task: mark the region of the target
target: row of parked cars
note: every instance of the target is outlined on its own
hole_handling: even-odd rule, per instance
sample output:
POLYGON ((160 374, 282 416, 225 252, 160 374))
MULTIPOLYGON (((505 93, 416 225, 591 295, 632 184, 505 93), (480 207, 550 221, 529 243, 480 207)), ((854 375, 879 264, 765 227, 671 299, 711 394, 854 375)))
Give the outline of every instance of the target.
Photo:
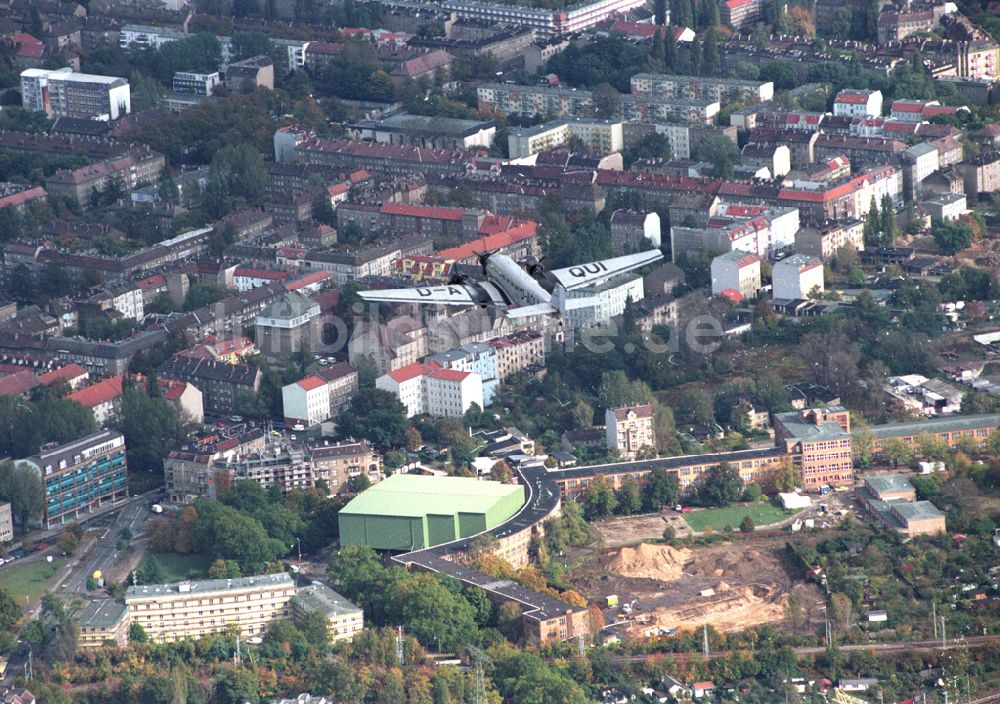
POLYGON ((43 551, 51 546, 47 543, 42 542, 34 545, 28 548, 19 549, 14 551, 5 557, 0 557, 0 565, 6 564, 22 558, 26 555, 43 551))

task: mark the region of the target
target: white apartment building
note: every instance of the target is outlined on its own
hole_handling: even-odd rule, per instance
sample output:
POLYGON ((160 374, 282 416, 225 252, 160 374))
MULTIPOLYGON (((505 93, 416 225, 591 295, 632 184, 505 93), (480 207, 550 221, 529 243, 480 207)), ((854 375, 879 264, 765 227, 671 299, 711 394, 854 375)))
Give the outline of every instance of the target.
POLYGON ((447 351, 430 355, 423 362, 437 364, 446 369, 478 374, 482 380, 484 407, 490 406, 499 383, 499 378, 497 360, 497 349, 489 343, 482 343, 476 342, 457 347, 447 351))
POLYGON ((713 296, 728 290, 738 291, 745 299, 755 298, 761 286, 761 260, 756 254, 735 250, 715 257, 711 263, 711 284, 713 296))
POLYGON ((772 269, 772 275, 773 295, 774 299, 793 300, 807 298, 813 291, 824 292, 824 274, 822 261, 818 258, 803 254, 794 254, 775 263, 772 269))
POLYGON ((376 387, 390 392, 397 396, 406 408, 408 417, 423 414, 439 417, 461 417, 475 403, 482 409, 484 405, 482 378, 478 374, 442 368, 434 363, 414 363, 383 375, 376 380, 376 387))
POLYGON ((743 101, 764 102, 774 99, 774 82, 765 82, 723 78, 698 77, 651 73, 641 73, 632 76, 630 80, 630 92, 635 95, 651 95, 664 98, 675 98, 718 101, 724 104, 733 101, 743 101))
POLYGON ((574 137, 584 144, 588 153, 602 156, 622 151, 624 147, 623 126, 619 121, 582 118, 564 118, 525 128, 514 128, 508 138, 509 152, 512 159, 525 158, 537 153, 566 145, 574 137))
POLYGON ((190 581, 169 584, 129 586, 125 598, 131 622, 141 624, 151 641, 157 643, 172 642, 188 638, 196 638, 226 630, 231 625, 237 625, 244 637, 263 635, 271 622, 292 618, 290 602, 296 593, 295 584, 287 572, 253 577, 190 581))
POLYGON ((313 375, 283 387, 282 392, 283 413, 287 423, 301 423, 308 428, 330 418, 330 396, 326 381, 317 376, 313 375))
POLYGON ((682 226, 671 226, 671 244, 675 261, 679 256, 702 252, 716 254, 737 251, 751 252, 762 259, 773 259, 777 253, 792 247, 800 224, 798 207, 770 207, 729 204, 720 207, 714 216, 709 219, 705 227, 689 228, 682 226))
POLYGON ((609 450, 617 451, 626 457, 631 458, 642 450, 656 447, 654 427, 654 411, 651 404, 640 404, 638 405, 607 409, 605 415, 606 442, 609 450))
POLYGON ((30 68, 21 72, 22 106, 26 111, 44 112, 47 116, 84 119, 115 120, 131 112, 130 84, 126 78, 77 73, 69 67, 56 70, 30 68))
POLYGON ((636 304, 644 298, 644 289, 642 277, 625 275, 613 278, 600 285, 569 291, 558 286, 553 296, 553 304, 560 310, 568 327, 579 330, 607 325, 611 319, 622 314, 629 298, 636 304))
POLYGON ((189 35, 181 31, 167 28, 145 25, 126 25, 121 28, 119 38, 119 44, 122 49, 127 49, 133 46, 140 48, 158 49, 165 43, 189 38, 189 35))
POLYGON ((834 101, 833 112, 835 116, 860 117, 877 117, 881 115, 882 111, 883 97, 881 91, 843 89, 837 95, 834 101))
POLYGON ((11 505, 9 502, 0 502, 0 543, 13 541, 13 525, 11 505))
POLYGON ((939 169, 939 158, 940 154, 934 146, 926 142, 922 142, 908 147, 903 153, 903 160, 910 173, 910 181, 914 194, 920 194, 923 189, 922 182, 928 177, 939 169))
POLYGON ((804 227, 796 234, 795 245, 795 250, 800 253, 820 258, 825 261, 832 257, 838 250, 845 246, 851 246, 854 250, 859 252, 864 250, 864 221, 854 219, 837 221, 818 227, 804 227))
POLYGON ((643 0, 596 0, 592 2, 570 6, 563 9, 549 9, 526 7, 510 4, 465 0, 447 0, 441 5, 444 10, 456 13, 458 19, 470 19, 507 25, 532 27, 537 39, 545 39, 577 33, 598 24, 615 14, 624 13, 643 4, 643 0))
POLYGON ((221 84, 220 75, 218 71, 209 73, 187 72, 175 72, 172 81, 172 88, 173 92, 204 96, 211 96, 221 84))

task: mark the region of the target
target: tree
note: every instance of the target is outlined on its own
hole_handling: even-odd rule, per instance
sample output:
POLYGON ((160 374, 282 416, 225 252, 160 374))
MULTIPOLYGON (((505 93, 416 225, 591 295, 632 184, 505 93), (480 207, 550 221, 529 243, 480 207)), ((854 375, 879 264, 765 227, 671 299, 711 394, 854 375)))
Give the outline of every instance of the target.
POLYGON ((614 491, 609 483, 603 477, 599 476, 592 480, 585 490, 583 496, 584 514, 588 520, 599 520, 610 516, 617 506, 617 500, 614 491))
POLYGON ((893 247, 899 234, 899 229, 896 220, 894 205, 890 196, 887 194, 883 196, 881 207, 880 227, 881 235, 880 240, 883 247, 893 247))
POLYGON ((883 443, 881 454, 885 460, 892 463, 893 467, 897 467, 901 464, 906 465, 913 461, 913 452, 900 438, 889 438, 883 443))
POLYGON ((791 460, 786 458, 781 463, 776 473, 774 483, 777 490, 784 493, 794 492, 800 483, 800 478, 799 474, 791 460))
MULTIPOLYGON (((721 178, 731 178, 733 174, 735 165, 739 163, 740 155, 738 147, 727 137, 719 135, 705 140, 696 148, 696 159, 712 163, 714 175, 721 178)), ((693 45, 697 46, 696 41, 693 45)))
POLYGON ((162 564, 154 554, 148 554, 145 558, 143 564, 138 570, 137 575, 140 582, 144 584, 156 584, 163 583, 165 579, 165 575, 162 564))
POLYGON ((363 394, 356 394, 338 419, 338 432, 344 437, 363 438, 370 441, 377 449, 384 451, 390 449, 403 447, 406 441, 406 409, 396 396, 385 390, 375 389, 363 394))
MULTIPOLYGON (((654 23, 661 26, 666 24, 667 8, 667 0, 654 0, 654 23)), ((668 32, 671 31, 668 27, 668 32)))
POLYGON ((699 490, 699 496, 703 503, 709 506, 726 506, 738 500, 742 494, 743 483, 738 471, 733 465, 724 462, 709 469, 699 490))
POLYGON ((234 560, 244 574, 252 574, 262 571, 268 563, 287 553, 290 544, 270 537, 260 520, 217 502, 199 499, 194 505, 198 515, 195 527, 196 543, 200 549, 214 559, 234 560))
POLYGON ((852 603, 850 598, 845 593, 835 592, 830 596, 830 614, 834 630, 841 634, 845 633, 850 629, 853 622, 852 603))
POLYGON ((642 498, 638 483, 633 477, 629 476, 623 479, 620 487, 615 496, 617 504, 617 512, 623 515, 631 515, 639 512, 642 507, 642 498))
POLYGON ((135 643, 143 643, 148 642, 148 636, 142 624, 137 622, 132 622, 129 627, 129 641, 135 643))
POLYGON ((967 225, 958 221, 948 222, 935 218, 932 222, 932 235, 939 247, 945 254, 953 255, 969 247, 972 243, 972 229, 967 225))
POLYGON ((245 668, 233 668, 225 667, 217 671, 215 675, 211 701, 214 704, 256 704, 260 702, 258 677, 254 672, 245 668))
POLYGON ((421 643, 448 648, 456 648, 474 638, 476 632, 474 608, 460 593, 452 592, 445 583, 454 579, 428 573, 417 573, 408 576, 391 594, 390 610, 393 621, 401 623, 407 632, 416 637, 421 643))
POLYGON ((229 196, 234 199, 240 198, 252 205, 259 205, 262 201, 267 180, 267 171, 261 153, 249 144, 241 143, 222 147, 215 153, 210 166, 211 179, 216 179, 224 185, 229 196))
POLYGON ((869 247, 879 247, 881 241, 880 237, 881 221, 877 204, 873 195, 870 204, 869 213, 865 220, 863 231, 864 243, 869 247))
POLYGON ((44 484, 37 472, 27 466, 21 465, 16 466, 10 461, 0 463, 0 497, 11 504, 11 511, 25 531, 31 523, 41 517, 44 509, 46 497, 44 484))
POLYGON ((176 407, 169 401, 163 398, 152 398, 141 388, 133 387, 125 390, 121 399, 120 410, 112 424, 125 436, 130 471, 141 471, 162 472, 162 461, 184 436, 185 432, 176 407))
POLYGON ((752 533, 755 529, 755 525, 753 520, 750 515, 745 515, 740 522, 739 527, 740 532, 745 533, 752 533))
MULTIPOLYGON (((710 76, 720 75, 721 71, 721 58, 718 46, 716 31, 713 26, 705 34, 702 65, 704 74, 710 76)), ((716 7, 717 12, 717 5, 712 2, 704 2, 701 4, 716 7)))
POLYGON ((665 31, 663 51, 663 58, 665 70, 669 72, 673 72, 677 69, 678 55, 678 51, 676 39, 673 29, 673 25, 666 27, 665 31))
POLYGON ((679 481, 676 473, 668 472, 661 468, 655 468, 650 473, 644 491, 644 508, 648 511, 658 511, 666 506, 672 506, 677 503, 680 493, 679 481))

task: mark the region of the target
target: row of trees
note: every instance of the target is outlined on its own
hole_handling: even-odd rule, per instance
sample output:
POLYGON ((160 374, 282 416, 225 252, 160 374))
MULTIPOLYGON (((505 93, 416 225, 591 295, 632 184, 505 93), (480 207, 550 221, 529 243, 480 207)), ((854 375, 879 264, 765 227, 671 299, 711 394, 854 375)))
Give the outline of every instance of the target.
POLYGON ((600 520, 613 514, 630 515, 642 512, 654 512, 677 503, 680 495, 680 489, 676 473, 669 473, 661 469, 653 469, 644 486, 640 487, 636 479, 628 477, 622 480, 620 487, 616 491, 605 478, 599 477, 590 482, 583 494, 582 501, 584 514, 588 520, 600 520))
POLYGON ((240 480, 227 489, 222 475, 218 479, 219 501, 200 500, 188 507, 177 517, 157 517, 150 522, 151 549, 155 552, 201 553, 213 559, 210 577, 229 577, 256 574, 275 567, 280 558, 301 548, 306 553, 315 552, 330 544, 339 534, 337 514, 347 500, 340 498, 327 498, 324 486, 283 495, 278 485, 266 491, 254 480, 240 480))

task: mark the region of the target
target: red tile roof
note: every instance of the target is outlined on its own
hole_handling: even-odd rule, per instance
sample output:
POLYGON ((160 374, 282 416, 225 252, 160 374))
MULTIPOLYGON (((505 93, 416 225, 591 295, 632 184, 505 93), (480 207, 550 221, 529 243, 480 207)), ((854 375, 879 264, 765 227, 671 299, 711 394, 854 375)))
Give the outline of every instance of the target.
POLYGON ((305 391, 310 391, 326 385, 328 383, 318 376, 312 375, 299 380, 296 384, 305 391))
POLYGON ((451 261, 463 261, 481 252, 501 249, 535 236, 537 229, 536 224, 532 222, 530 227, 525 227, 516 231, 505 231, 479 238, 455 247, 440 251, 438 255, 443 259, 451 261))
POLYGON ((430 371, 426 376, 447 381, 459 382, 464 380, 471 374, 469 372, 447 369, 439 369, 430 371))
POLYGON ((409 205, 400 203, 388 202, 381 207, 380 212, 387 215, 397 215, 442 220, 460 221, 465 210, 461 208, 430 206, 409 205))
POLYGON ((88 375, 87 370, 77 363, 72 363, 65 366, 44 373, 38 376, 38 380, 41 385, 47 386, 64 381, 69 382, 73 380, 88 375))
POLYGON ((424 375, 433 367, 429 364, 416 362, 387 373, 397 383, 405 382, 424 375))
POLYGON ((744 297, 740 292, 733 289, 726 289, 721 291, 719 295, 729 300, 734 303, 739 303, 743 301, 744 297))
POLYGON ((23 394, 38 386, 38 381, 32 371, 28 370, 23 370, 1 377, 0 378, 0 397, 6 396, 19 395, 23 394))
POLYGON ((855 92, 841 91, 835 98, 835 103, 856 104, 865 105, 869 102, 870 94, 867 92, 855 92))
POLYGON ((75 392, 69 395, 68 398, 90 408, 93 408, 104 403, 110 402, 122 394, 122 376, 114 376, 75 392))
POLYGON ((40 186, 36 186, 5 197, 0 199, 0 209, 12 206, 18 206, 30 201, 47 197, 47 193, 44 188, 40 186))

